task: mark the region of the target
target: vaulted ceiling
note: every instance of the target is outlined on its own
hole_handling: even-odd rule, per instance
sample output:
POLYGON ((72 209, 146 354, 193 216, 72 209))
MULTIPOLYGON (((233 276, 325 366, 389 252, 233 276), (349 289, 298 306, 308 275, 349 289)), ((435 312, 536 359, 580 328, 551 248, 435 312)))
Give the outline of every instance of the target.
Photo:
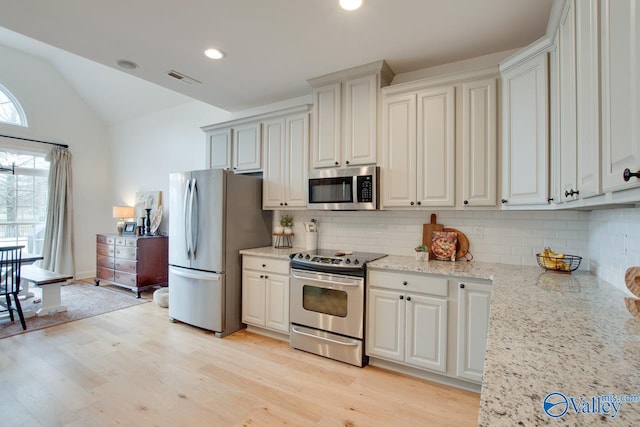
POLYGON ((50 61, 87 96, 97 98, 116 93, 124 87, 126 93, 137 93, 129 86, 138 86, 140 107, 184 102, 190 97, 227 110, 236 111, 280 101, 310 93, 307 79, 382 59, 386 60, 396 74, 525 46, 543 35, 553 0, 365 0, 359 11, 347 12, 338 7, 338 0, 149 0, 94 2, 71 0, 44 1, 38 0, 0 0, 0 44, 31 51, 50 61), (210 47, 220 48, 226 56, 216 62, 204 56, 203 51, 210 47), (191 86, 167 75, 172 69, 198 81, 191 86), (131 71, 120 68, 116 62, 123 59, 135 62, 139 67, 131 71), (95 85, 96 74, 109 84, 95 85))

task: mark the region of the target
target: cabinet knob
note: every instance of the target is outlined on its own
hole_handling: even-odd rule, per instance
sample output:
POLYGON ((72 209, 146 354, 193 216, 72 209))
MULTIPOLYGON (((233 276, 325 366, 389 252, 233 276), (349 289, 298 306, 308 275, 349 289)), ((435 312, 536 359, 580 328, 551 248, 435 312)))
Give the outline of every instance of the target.
POLYGON ((411 206, 414 206, 415 203, 412 201, 410 203, 411 206))
POLYGON ((404 298, 403 294, 402 296, 401 294, 399 297, 400 300, 403 300, 404 298))
POLYGON ((419 201, 418 200, 417 205, 421 205, 421 201, 419 201))
POLYGON ((270 277, 267 275, 265 275, 264 278, 267 279, 270 277))
POLYGON ((405 286, 409 283, 407 281, 403 281, 402 285, 403 284, 405 286))
POLYGON ((408 295, 406 299, 408 300, 406 301, 411 301, 411 297, 409 296, 408 295))
POLYGON ((262 267, 265 268, 266 266, 266 264, 262 264, 262 267))
POLYGON ((286 202, 285 201, 284 206, 288 206, 288 203, 286 202))
POLYGON ((501 199, 501 203, 503 204, 507 204, 508 203, 507 199, 503 199, 505 198, 501 199))
POLYGON ((579 191, 575 191, 572 189, 569 190, 571 191, 565 191, 565 197, 567 197, 575 195, 579 195, 579 191))
POLYGON ((261 280, 263 277, 264 279, 264 275, 260 275, 261 280))
POLYGON ((233 170, 236 170, 237 168, 238 167, 233 167, 233 170))
POLYGON ((283 204, 284 203, 280 202, 280 206, 283 206, 283 204))
POLYGON ((635 177, 639 179, 640 179, 640 171, 638 171, 634 173, 631 172, 629 168, 626 168, 623 172, 623 178, 625 182, 627 182, 632 178, 630 177, 635 177))
POLYGON ((464 205, 468 205, 469 204, 468 200, 464 200, 463 203, 464 205))
POLYGON ((466 288, 465 287, 465 285, 466 284, 463 283, 459 284, 459 287, 462 289, 466 288))
POLYGON ((337 161, 335 161, 335 165, 338 166, 339 164, 339 162, 337 161))
POLYGON ((550 202, 554 201, 554 198, 552 197, 550 198, 548 198, 548 202, 550 202))
POLYGON ((348 160, 345 162, 347 166, 348 164, 349 166, 350 162, 348 160))

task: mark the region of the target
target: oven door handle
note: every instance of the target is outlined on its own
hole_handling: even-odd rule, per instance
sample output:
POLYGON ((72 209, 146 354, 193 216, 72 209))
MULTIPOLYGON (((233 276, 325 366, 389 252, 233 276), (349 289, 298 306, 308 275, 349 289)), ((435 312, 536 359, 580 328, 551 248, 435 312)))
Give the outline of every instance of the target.
POLYGON ((296 279, 313 281, 327 284, 331 284, 341 286, 357 287, 360 286, 360 283, 348 282, 339 282, 333 281, 326 279, 319 279, 306 276, 300 276, 294 273, 292 273, 292 277, 296 279))
POLYGON ((332 339, 304 332, 298 329, 292 325, 291 330, 297 334, 325 341, 345 346, 357 346, 360 342, 356 340, 342 341, 332 339))

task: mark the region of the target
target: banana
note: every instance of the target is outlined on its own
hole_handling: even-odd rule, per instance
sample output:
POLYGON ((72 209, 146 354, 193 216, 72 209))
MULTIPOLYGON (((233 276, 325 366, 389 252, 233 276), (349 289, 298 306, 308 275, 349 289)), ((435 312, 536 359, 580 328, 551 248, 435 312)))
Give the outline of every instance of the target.
POLYGON ((564 271, 570 271, 570 267, 569 263, 562 261, 565 257, 565 253, 557 253, 552 250, 548 247, 545 247, 541 254, 541 261, 543 265, 546 269, 564 271))
POLYGON ((548 249, 548 256, 552 258, 558 259, 562 259, 565 257, 564 253, 557 253, 553 251, 549 248, 545 248, 548 249))

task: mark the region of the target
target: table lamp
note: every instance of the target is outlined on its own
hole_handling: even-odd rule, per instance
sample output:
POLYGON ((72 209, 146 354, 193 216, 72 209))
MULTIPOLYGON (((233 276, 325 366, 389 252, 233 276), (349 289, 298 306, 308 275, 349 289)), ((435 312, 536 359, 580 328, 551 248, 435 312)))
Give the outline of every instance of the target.
POLYGON ((134 214, 134 207, 126 206, 113 206, 113 218, 118 218, 119 220, 117 224, 117 230, 119 235, 122 235, 125 219, 133 218, 134 214))

